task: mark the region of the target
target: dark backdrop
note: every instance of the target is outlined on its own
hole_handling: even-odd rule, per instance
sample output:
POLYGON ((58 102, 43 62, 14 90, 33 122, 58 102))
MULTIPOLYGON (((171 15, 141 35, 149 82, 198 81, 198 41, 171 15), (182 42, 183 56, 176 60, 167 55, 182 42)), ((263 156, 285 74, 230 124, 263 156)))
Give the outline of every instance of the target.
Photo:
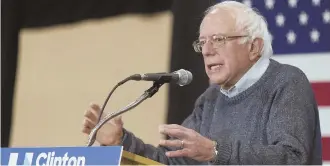
POLYGON ((171 71, 183 68, 191 71, 194 76, 194 80, 189 86, 183 87, 174 86, 170 85, 169 92, 168 115, 167 122, 180 124, 191 112, 196 98, 204 91, 208 84, 206 76, 204 72, 202 57, 198 57, 196 53, 194 53, 191 45, 198 35, 199 24, 203 16, 204 10, 212 3, 207 0, 117 0, 68 0, 31 0, 27 1, 19 0, 2 0, 1 11, 2 18, 1 23, 1 59, 1 105, 1 147, 8 147, 10 144, 10 139, 12 116, 13 99, 17 64, 19 33, 22 28, 38 28, 60 24, 68 24, 88 19, 97 19, 107 17, 115 17, 115 16, 129 13, 144 14, 146 15, 167 10, 172 10, 174 18, 172 42, 171 60, 170 67, 171 71))

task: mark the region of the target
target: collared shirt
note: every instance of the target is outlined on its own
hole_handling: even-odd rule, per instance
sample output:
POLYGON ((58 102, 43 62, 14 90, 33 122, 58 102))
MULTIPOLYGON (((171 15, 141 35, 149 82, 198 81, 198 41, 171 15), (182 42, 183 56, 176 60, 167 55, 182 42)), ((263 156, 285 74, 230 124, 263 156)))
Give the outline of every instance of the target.
POLYGON ((265 57, 261 56, 261 58, 250 68, 236 84, 228 90, 220 88, 220 91, 225 95, 231 98, 237 95, 247 89, 259 80, 264 73, 267 69, 270 61, 268 57, 265 57))

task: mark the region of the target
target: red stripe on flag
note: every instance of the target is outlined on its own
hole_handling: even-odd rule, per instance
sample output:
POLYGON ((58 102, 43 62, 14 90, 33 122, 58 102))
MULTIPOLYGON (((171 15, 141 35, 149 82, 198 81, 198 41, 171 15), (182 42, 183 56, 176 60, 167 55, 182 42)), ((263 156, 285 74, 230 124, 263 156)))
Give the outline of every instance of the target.
POLYGON ((323 161, 330 161, 330 137, 322 137, 322 155, 323 161))
POLYGON ((330 82, 312 82, 312 88, 315 94, 315 97, 317 102, 319 106, 330 106, 330 82))

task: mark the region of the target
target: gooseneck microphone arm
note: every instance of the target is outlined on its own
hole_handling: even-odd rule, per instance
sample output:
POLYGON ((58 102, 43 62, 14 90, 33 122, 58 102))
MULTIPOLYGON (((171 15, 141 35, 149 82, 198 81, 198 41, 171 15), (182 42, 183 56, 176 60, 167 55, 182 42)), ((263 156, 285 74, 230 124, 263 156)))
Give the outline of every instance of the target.
POLYGON ((94 127, 89 135, 88 143, 87 146, 92 146, 96 139, 96 135, 98 131, 106 122, 119 115, 126 112, 135 107, 141 103, 148 98, 152 97, 164 83, 167 83, 174 82, 179 85, 182 86, 189 84, 192 80, 192 74, 188 71, 181 69, 170 74, 166 73, 152 73, 140 75, 141 74, 136 74, 132 75, 121 81, 113 88, 107 97, 101 109, 98 119, 97 125, 94 127), (138 81, 143 80, 148 81, 152 81, 154 82, 153 86, 146 90, 144 94, 143 94, 137 99, 122 109, 116 112, 109 114, 103 119, 101 120, 104 110, 108 102, 108 101, 115 90, 117 88, 129 80, 133 80, 138 81))
POLYGON ((107 104, 111 96, 116 89, 123 84, 130 80, 134 80, 134 78, 141 76, 137 74, 133 75, 132 75, 117 83, 115 87, 113 87, 113 88, 107 97, 101 109, 98 119, 98 123, 100 122, 102 115, 107 104))
POLYGON ((181 86, 183 86, 189 84, 192 80, 192 75, 190 72, 183 69, 181 69, 171 73, 152 73, 140 75, 141 74, 136 74, 132 75, 121 81, 112 89, 104 103, 102 107, 98 118, 98 122, 100 122, 100 120, 104 111, 105 108, 112 94, 115 90, 116 88, 130 80, 141 81, 139 80, 152 81, 159 83, 165 83, 174 82, 181 86))
MULTIPOLYGON (((89 135, 87 146, 92 146, 94 143, 96 139, 96 135, 99 129, 107 122, 117 116, 128 111, 137 106, 141 103, 148 98, 152 97, 155 93, 157 93, 159 89, 164 83, 165 82, 159 82, 155 81, 153 84, 153 86, 148 89, 138 98, 133 102, 127 105, 127 106, 120 110, 116 112, 111 113, 105 116, 105 118, 96 125, 93 129, 89 135)), ((110 94, 108 98, 109 98, 111 96, 110 94)), ((105 106, 106 105, 104 105, 103 110, 105 106)), ((107 102, 108 99, 105 101, 107 102)), ((101 114, 100 115, 101 117, 101 114)))

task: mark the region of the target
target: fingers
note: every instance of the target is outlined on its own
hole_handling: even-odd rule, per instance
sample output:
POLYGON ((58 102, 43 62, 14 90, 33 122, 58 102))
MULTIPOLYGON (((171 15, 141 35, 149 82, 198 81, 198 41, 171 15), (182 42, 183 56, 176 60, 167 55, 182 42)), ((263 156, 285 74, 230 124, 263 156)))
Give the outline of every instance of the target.
POLYGON ((172 137, 177 137, 175 138, 183 139, 188 137, 188 131, 189 131, 188 129, 178 125, 162 125, 159 127, 159 131, 161 134, 165 134, 168 135, 172 137))
POLYGON ((170 124, 168 125, 160 125, 161 128, 172 129, 177 129, 186 130, 188 129, 180 125, 174 124, 170 124))
POLYGON ((88 110, 87 109, 84 115, 85 119, 84 117, 82 132, 86 134, 90 134, 91 131, 95 126, 98 121, 99 116, 101 109, 99 105, 94 103, 91 103, 88 110))
POLYGON ((92 129, 96 124, 91 121, 88 119, 84 119, 82 132, 86 134, 90 134, 90 133, 92 129))
POLYGON ((90 108, 86 111, 84 116, 92 121, 96 122, 97 121, 98 121, 99 116, 100 112, 100 108, 99 105, 92 103, 90 104, 90 108))
POLYGON ((89 135, 91 133, 91 129, 86 127, 83 127, 82 132, 89 135))
POLYGON ((95 112, 97 116, 100 114, 101 108, 99 105, 92 102, 90 105, 90 109, 91 107, 94 111, 95 110, 94 114, 95 112))
POLYGON ((101 107, 97 104, 93 102, 91 102, 90 105, 90 107, 97 110, 101 110, 101 107))
POLYGON ((190 154, 190 150, 188 149, 183 149, 181 150, 171 151, 167 151, 166 154, 167 157, 188 157, 190 154))
POLYGON ((96 123, 97 122, 92 121, 89 119, 84 119, 83 126, 84 126, 91 129, 95 127, 96 123))
POLYGON ((97 122, 98 121, 98 117, 93 113, 93 110, 89 110, 91 109, 87 110, 86 111, 84 115, 85 119, 89 119, 90 121, 97 122))
POLYGON ((175 140, 161 140, 159 144, 163 146, 170 147, 176 147, 180 148, 182 145, 182 141, 177 139, 175 140))
POLYGON ((92 102, 90 105, 90 110, 92 110, 92 113, 97 117, 99 117, 99 115, 101 111, 101 107, 99 105, 92 102))

